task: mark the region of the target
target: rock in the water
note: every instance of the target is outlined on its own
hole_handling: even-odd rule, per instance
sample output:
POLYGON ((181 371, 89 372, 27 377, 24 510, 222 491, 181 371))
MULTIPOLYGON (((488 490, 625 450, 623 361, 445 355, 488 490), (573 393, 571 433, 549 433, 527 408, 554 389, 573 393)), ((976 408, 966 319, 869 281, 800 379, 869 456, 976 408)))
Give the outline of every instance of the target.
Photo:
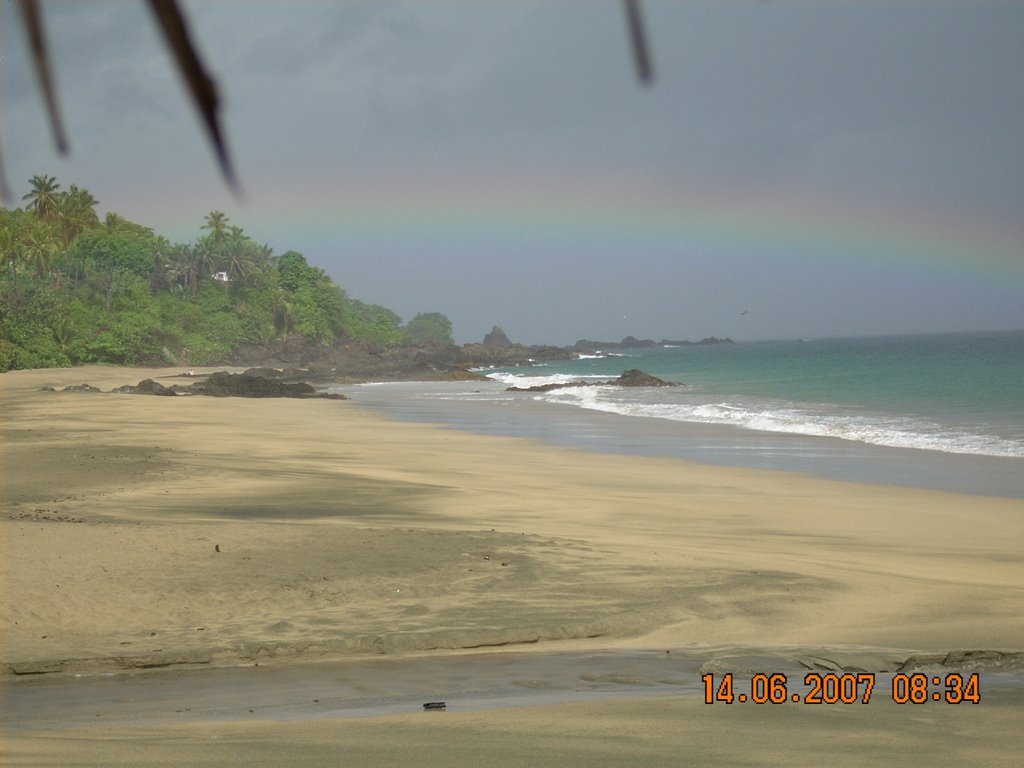
POLYGON ((594 382, 576 381, 575 382, 553 383, 534 385, 527 387, 523 387, 511 386, 506 388, 506 391, 533 392, 547 392, 555 390, 573 387, 590 386, 595 386, 594 382))
POLYGON ((499 326, 494 325, 490 333, 486 334, 483 341, 483 345, 489 347, 507 347, 512 346, 512 343, 503 330, 499 326))
POLYGON ((607 383, 627 387, 653 387, 680 386, 679 383, 665 381, 659 378, 646 373, 638 369, 631 369, 624 371, 616 380, 607 383))
POLYGON ((572 387, 599 386, 650 387, 683 386, 679 383, 666 381, 636 369, 629 369, 617 378, 612 380, 597 382, 577 381, 562 383, 551 383, 522 387, 513 386, 506 388, 506 391, 547 392, 572 387))

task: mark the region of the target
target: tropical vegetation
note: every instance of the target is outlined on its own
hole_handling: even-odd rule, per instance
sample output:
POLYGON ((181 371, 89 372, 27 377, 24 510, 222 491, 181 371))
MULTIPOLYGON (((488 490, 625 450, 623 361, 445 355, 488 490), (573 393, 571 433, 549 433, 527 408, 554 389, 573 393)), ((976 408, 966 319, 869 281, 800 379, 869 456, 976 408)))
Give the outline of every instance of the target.
POLYGON ((0 370, 67 366, 84 363, 213 365, 228 361, 238 348, 261 346, 269 355, 286 347, 328 347, 354 340, 389 346, 408 344, 451 344, 451 323, 441 313, 420 313, 406 325, 394 311, 351 298, 323 271, 292 250, 276 256, 269 246, 255 241, 218 210, 206 215, 194 242, 176 243, 111 211, 101 219, 96 209, 99 203, 88 191, 71 184, 65 191, 52 175, 33 176, 22 208, 0 208, 0 370))

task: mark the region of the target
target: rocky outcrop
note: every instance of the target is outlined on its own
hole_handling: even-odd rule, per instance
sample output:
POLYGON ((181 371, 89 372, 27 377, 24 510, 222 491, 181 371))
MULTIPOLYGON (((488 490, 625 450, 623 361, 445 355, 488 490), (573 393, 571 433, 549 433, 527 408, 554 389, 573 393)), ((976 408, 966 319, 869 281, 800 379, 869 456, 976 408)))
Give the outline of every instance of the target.
POLYGON ((102 391, 98 388, 86 383, 79 385, 71 385, 64 388, 60 391, 67 392, 77 392, 98 393, 102 391))
MULTIPOLYGON (((290 398, 348 399, 345 395, 319 391, 307 382, 287 380, 306 372, 269 369, 251 369, 240 374, 217 372, 189 386, 176 385, 168 387, 151 379, 144 379, 136 385, 126 385, 113 389, 111 393, 165 396, 188 395, 202 395, 216 397, 290 398)), ((88 391, 101 391, 94 388, 88 391)))
POLYGON ((571 382, 542 384, 528 387, 508 387, 505 391, 522 392, 547 392, 567 388, 591 386, 653 387, 684 386, 677 382, 669 382, 636 369, 625 370, 617 379, 595 382, 583 381, 579 380, 571 382))
POLYGON ((988 650, 962 650, 935 654, 917 654, 909 657, 896 668, 897 673, 928 671, 939 669, 943 670, 1001 672, 1017 672, 1024 671, 1024 652, 988 650))
POLYGON ((698 341, 678 340, 661 339, 660 345, 667 347, 676 347, 701 345, 730 344, 734 343, 731 338, 705 337, 698 341))
POLYGON ((500 326, 494 325, 490 333, 486 334, 483 341, 483 345, 487 347, 507 347, 513 345, 503 330, 500 326))
POLYGON ((178 394, 175 388, 171 387, 167 387, 151 379, 144 379, 136 385, 127 385, 110 390, 114 393, 137 394, 141 394, 161 396, 175 396, 178 394))
POLYGON ((680 386, 680 383, 670 382, 666 381, 637 369, 630 369, 625 371, 616 379, 607 383, 625 387, 655 387, 680 386))
POLYGON ((249 373, 234 374, 225 372, 212 373, 204 382, 198 382, 187 388, 188 393, 218 397, 240 397, 263 398, 274 397, 347 399, 342 395, 318 392, 313 386, 305 382, 288 382, 249 373))
MULTIPOLYGON (((547 392, 555 390, 586 386, 594 386, 598 385, 597 383, 581 381, 575 381, 573 382, 551 383, 538 385, 534 385, 527 387, 521 387, 511 386, 506 388, 506 391, 519 392, 547 392)), ((602 382, 606 384, 609 382, 602 382)))
POLYGON ((578 352, 591 351, 589 352, 604 351, 611 349, 629 349, 661 347, 674 347, 717 344, 734 343, 730 338, 707 337, 697 341, 663 339, 659 342, 649 339, 641 339, 631 336, 627 336, 621 342, 603 341, 595 341, 583 339, 577 341, 571 349, 578 352))
POLYGON ((595 341, 583 339, 577 341, 572 348, 579 351, 592 351, 609 349, 624 349, 649 348, 659 346, 658 342, 650 339, 641 340, 633 336, 627 336, 619 342, 609 341, 595 341))
POLYGON ((255 345, 237 348, 225 363, 240 366, 261 366, 249 370, 267 378, 298 381, 347 383, 351 382, 412 380, 429 381, 479 380, 487 378, 473 370, 491 367, 528 366, 545 362, 572 359, 580 354, 630 348, 650 348, 704 344, 730 343, 729 339, 707 338, 698 342, 642 339, 628 336, 620 342, 578 341, 572 348, 547 345, 526 345, 510 341, 500 326, 494 326, 481 343, 455 344, 426 344, 419 346, 384 346, 369 341, 339 340, 329 346, 313 344, 296 336, 274 344, 271 348, 255 345))

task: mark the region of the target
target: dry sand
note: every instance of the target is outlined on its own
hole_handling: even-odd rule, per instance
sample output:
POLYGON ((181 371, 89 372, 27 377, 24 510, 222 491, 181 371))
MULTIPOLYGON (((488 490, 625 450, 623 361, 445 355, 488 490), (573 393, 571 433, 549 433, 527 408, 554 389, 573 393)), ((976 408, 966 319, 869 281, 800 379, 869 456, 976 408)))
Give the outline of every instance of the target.
MULTIPOLYGON (((789 473, 713 467, 669 459, 608 456, 391 421, 339 401, 255 400, 44 392, 39 388, 88 382, 105 390, 152 376, 170 384, 172 372, 106 368, 2 374, 2 577, 0 609, 4 687, 32 685, 25 673, 89 673, 182 665, 283 664, 309 660, 448 653, 489 647, 540 654, 568 648, 672 649, 706 659, 710 670, 757 666, 756 658, 823 659, 875 670, 912 654, 974 648, 1024 651, 1024 502, 820 480, 789 473)), ((19 731, 5 735, 5 759, 13 764, 237 765, 434 764, 560 765, 583 762, 818 764, 825 744, 833 766, 857 762, 1010 765, 1022 748, 1020 688, 1009 685, 974 705, 897 705, 878 697, 864 706, 705 706, 695 697, 622 699, 541 707, 347 720, 183 724, 19 731)))

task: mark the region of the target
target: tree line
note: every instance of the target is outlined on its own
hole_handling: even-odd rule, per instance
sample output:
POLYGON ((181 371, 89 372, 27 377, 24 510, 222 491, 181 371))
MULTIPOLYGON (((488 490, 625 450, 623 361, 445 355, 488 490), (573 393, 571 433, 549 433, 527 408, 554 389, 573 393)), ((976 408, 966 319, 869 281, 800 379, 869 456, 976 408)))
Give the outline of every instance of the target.
POLYGON ((391 309, 350 298, 326 273, 293 250, 276 256, 270 246, 256 242, 218 210, 208 213, 194 242, 178 243, 110 211, 101 220, 93 194, 72 184, 65 191, 53 176, 33 175, 23 208, 0 210, 0 371, 23 368, 60 367, 85 363, 206 365, 223 363, 243 345, 260 345, 268 352, 297 343, 327 346, 355 339, 386 346, 452 343, 450 321, 441 313, 421 313, 406 323, 391 309))

